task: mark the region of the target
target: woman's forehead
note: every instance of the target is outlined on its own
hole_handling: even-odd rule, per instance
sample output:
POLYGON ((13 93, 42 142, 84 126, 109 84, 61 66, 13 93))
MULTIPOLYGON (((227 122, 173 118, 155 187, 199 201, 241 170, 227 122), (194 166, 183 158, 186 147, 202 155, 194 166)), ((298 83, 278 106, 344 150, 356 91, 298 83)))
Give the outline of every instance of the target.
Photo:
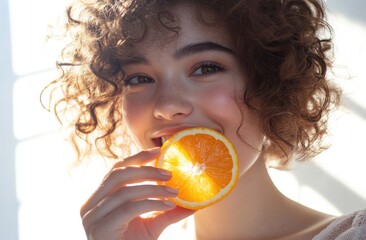
MULTIPOLYGON (((156 23, 149 23, 146 25, 145 34, 141 40, 130 45, 130 50, 137 51, 145 51, 154 49, 161 50, 168 47, 170 48, 179 49, 185 46, 201 42, 214 42, 229 48, 233 49, 231 37, 224 24, 219 22, 214 23, 210 23, 201 20, 197 14, 197 10, 194 5, 188 4, 180 4, 171 9, 171 16, 174 17, 174 21, 170 22, 168 26, 156 25, 156 23)), ((212 19, 208 19, 209 22, 212 19)))

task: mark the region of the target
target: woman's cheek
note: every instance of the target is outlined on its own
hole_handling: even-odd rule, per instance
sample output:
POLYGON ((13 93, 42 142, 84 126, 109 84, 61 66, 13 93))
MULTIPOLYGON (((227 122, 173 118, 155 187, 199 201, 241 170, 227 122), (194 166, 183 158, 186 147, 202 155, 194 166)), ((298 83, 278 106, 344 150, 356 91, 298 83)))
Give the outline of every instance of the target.
POLYGON ((146 104, 142 98, 135 96, 137 97, 131 96, 125 96, 123 100, 122 107, 122 113, 123 119, 125 126, 127 126, 133 135, 138 135, 140 128, 140 126, 144 125, 143 121, 148 117, 144 115, 148 112, 146 104))
POLYGON ((241 117, 241 114, 239 106, 236 101, 234 91, 226 87, 220 86, 215 88, 208 91, 203 91, 200 95, 199 93, 200 98, 199 102, 201 106, 201 109, 204 109, 206 113, 210 114, 211 117, 217 118, 218 122, 225 124, 227 124, 239 126, 241 117), (236 123, 233 121, 237 121, 236 123))

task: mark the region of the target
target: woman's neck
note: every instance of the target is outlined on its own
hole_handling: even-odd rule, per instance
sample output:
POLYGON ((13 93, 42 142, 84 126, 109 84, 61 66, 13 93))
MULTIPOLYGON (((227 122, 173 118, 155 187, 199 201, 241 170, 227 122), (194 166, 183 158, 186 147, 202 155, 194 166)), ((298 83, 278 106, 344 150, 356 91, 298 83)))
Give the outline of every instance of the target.
POLYGON ((323 221, 326 215, 316 212, 294 202, 280 193, 273 183, 269 175, 264 162, 262 159, 258 159, 256 163, 242 176, 239 178, 237 186, 229 196, 220 202, 208 208, 198 211, 195 215, 196 234, 198 240, 209 239, 268 239, 283 238, 283 236, 292 235, 305 229, 311 226, 316 222, 323 221))

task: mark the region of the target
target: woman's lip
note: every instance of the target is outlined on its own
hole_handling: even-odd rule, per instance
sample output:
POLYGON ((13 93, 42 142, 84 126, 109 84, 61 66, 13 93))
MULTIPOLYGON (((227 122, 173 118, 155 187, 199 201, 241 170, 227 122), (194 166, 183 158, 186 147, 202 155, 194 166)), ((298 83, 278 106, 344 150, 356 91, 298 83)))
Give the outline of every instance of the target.
MULTIPOLYGON (((197 126, 193 125, 184 125, 186 126, 172 127, 166 127, 156 131, 151 135, 151 139, 155 146, 161 147, 166 140, 176 133, 182 130, 192 128, 199 127, 208 128, 210 127, 200 126, 202 125, 197 126)), ((220 132, 222 132, 216 129, 215 129, 216 131, 220 132)))
MULTIPOLYGON (((173 135, 177 132, 185 129, 199 127, 205 128, 209 128, 211 127, 207 127, 199 125, 184 125, 186 126, 172 127, 166 127, 156 131, 152 133, 151 138, 155 139, 167 136, 169 137, 173 135)), ((223 133, 223 132, 217 129, 213 128, 211 128, 219 132, 223 133)))
POLYGON ((182 130, 185 129, 192 128, 192 126, 182 126, 180 127, 176 127, 164 128, 153 133, 152 136, 152 140, 155 146, 161 147, 167 139, 168 139, 177 132, 182 130))
POLYGON ((164 128, 154 132, 152 135, 152 138, 159 138, 164 136, 168 136, 169 137, 176 133, 177 132, 188 128, 192 128, 195 126, 181 126, 179 127, 172 127, 164 128))

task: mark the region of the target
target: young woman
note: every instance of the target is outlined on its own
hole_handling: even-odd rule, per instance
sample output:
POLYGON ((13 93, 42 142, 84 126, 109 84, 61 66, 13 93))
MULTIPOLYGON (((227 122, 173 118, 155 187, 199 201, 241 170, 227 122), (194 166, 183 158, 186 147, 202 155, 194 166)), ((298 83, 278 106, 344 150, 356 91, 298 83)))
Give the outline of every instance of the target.
MULTIPOLYGON (((63 58, 59 65, 63 71, 55 86, 63 90, 64 96, 56 106, 56 110, 76 113, 75 124, 77 136, 84 138, 96 147, 104 156, 122 159, 132 141, 138 145, 139 152, 116 162, 99 187, 80 210, 87 238, 95 240, 138 239, 158 239, 166 228, 182 225, 181 232, 174 239, 283 239, 333 239, 344 236, 366 236, 366 213, 361 211, 349 216, 338 218, 305 207, 289 199, 276 189, 267 172, 267 164, 274 163, 279 167, 286 167, 293 159, 308 160, 322 150, 321 140, 327 129, 328 112, 338 104, 340 91, 326 79, 326 70, 332 65, 328 54, 331 47, 330 28, 324 20, 324 10, 321 0, 144 0, 96 0, 79 2, 69 8, 67 25, 72 41, 63 51, 63 58), (196 126, 208 127, 223 133, 236 147, 240 161, 240 174, 237 186, 231 194, 221 202, 196 212, 178 207, 166 199, 176 196, 178 189, 146 184, 128 185, 148 181, 165 181, 170 179, 171 173, 147 165, 158 155, 162 142, 179 130, 196 126), (152 211, 161 211, 160 215, 143 219, 140 215, 152 211), (194 220, 192 225, 182 224, 188 216, 194 220)), ((78 145, 80 157, 88 150, 78 145)))

